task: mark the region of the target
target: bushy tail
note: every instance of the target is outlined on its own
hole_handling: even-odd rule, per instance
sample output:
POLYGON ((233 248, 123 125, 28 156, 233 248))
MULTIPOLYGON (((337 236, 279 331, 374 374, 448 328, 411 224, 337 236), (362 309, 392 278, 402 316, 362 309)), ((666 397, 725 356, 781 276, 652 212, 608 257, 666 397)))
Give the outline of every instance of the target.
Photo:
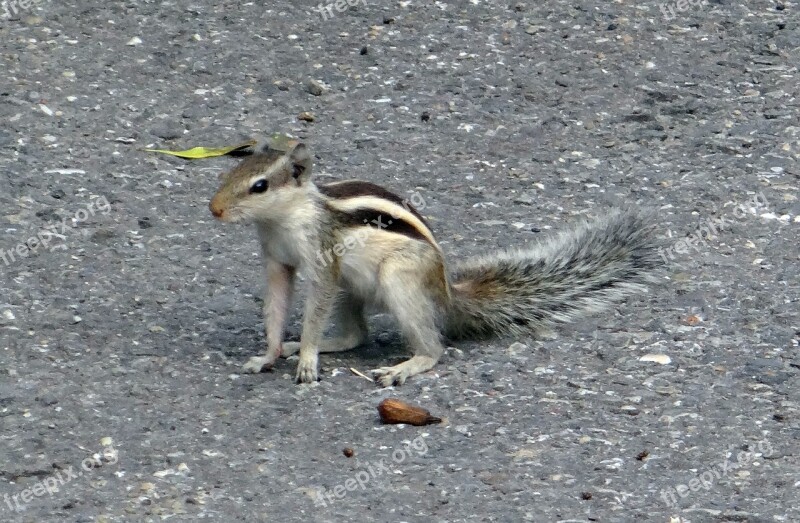
POLYGON ((652 235, 654 226, 650 216, 631 210, 613 212, 595 221, 582 223, 544 243, 526 249, 512 250, 468 261, 459 267, 452 277, 452 301, 445 320, 445 334, 450 338, 481 337, 492 335, 523 335, 570 321, 600 310, 630 294, 646 291, 646 283, 654 281, 653 272, 659 263, 656 254, 656 242, 652 235))

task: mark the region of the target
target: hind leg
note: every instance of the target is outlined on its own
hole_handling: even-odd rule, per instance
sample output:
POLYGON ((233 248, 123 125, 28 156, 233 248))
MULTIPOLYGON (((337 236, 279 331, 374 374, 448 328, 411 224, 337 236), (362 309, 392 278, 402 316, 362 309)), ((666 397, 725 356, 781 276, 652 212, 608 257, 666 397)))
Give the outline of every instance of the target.
POLYGON ((385 387, 402 384, 410 377, 429 370, 435 366, 444 351, 436 321, 438 306, 432 289, 419 279, 419 275, 404 271, 397 271, 382 279, 383 293, 383 301, 390 313, 394 315, 398 322, 402 333, 412 349, 414 354, 412 358, 395 366, 371 370, 378 382, 385 387))
MULTIPOLYGON (((368 334, 367 324, 364 315, 364 301, 349 293, 344 293, 338 298, 335 308, 333 320, 336 326, 337 336, 324 339, 319 343, 319 353, 346 351, 354 348, 364 343, 368 334)), ((300 342, 283 342, 282 357, 288 357, 298 352, 300 348, 300 342)))

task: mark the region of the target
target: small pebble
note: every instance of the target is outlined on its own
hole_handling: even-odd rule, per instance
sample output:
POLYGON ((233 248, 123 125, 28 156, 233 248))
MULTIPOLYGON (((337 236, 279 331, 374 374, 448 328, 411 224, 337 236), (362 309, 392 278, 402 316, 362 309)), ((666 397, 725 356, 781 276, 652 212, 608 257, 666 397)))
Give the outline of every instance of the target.
POLYGON ((307 83, 306 87, 306 91, 315 96, 319 96, 323 94, 326 90, 326 89, 323 83, 312 79, 307 83))
POLYGON ((671 363, 671 359, 668 355, 662 354, 648 354, 639 358, 639 361, 646 362, 653 362, 658 363, 663 365, 671 363))

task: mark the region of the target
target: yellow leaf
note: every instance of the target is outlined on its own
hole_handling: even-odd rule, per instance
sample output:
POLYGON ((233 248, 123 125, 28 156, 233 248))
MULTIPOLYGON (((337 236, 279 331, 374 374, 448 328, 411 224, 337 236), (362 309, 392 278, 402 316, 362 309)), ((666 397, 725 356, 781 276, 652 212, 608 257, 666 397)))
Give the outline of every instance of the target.
POLYGON ((174 151, 158 149, 142 149, 147 152, 155 152, 190 159, 199 159, 215 157, 229 154, 233 152, 237 152, 257 144, 257 140, 249 140, 249 141, 233 146, 219 148, 199 147, 195 147, 187 150, 179 151, 174 151))

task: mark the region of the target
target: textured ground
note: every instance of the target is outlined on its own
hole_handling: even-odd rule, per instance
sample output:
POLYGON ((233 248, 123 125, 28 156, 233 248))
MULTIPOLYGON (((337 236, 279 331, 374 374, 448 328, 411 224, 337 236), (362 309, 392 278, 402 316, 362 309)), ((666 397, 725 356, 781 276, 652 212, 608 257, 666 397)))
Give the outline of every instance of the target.
MULTIPOLYGON (((506 2, 373 2, 319 16, 308 2, 189 2, 41 0, 0 19, 0 178, 0 275, 0 520, 16 522, 219 521, 631 521, 800 521, 800 323, 798 316, 800 129, 798 123, 799 4, 764 0, 660 3, 654 0, 506 2), (240 365, 264 346, 260 314, 263 286, 253 231, 214 222, 206 208, 219 172, 235 162, 228 158, 191 162, 139 152, 145 146, 177 148, 228 144, 274 130, 299 135, 314 149, 321 179, 365 178, 425 199, 424 210, 450 259, 534 241, 576 219, 626 203, 659 209, 666 246, 662 287, 547 338, 458 344, 434 370, 395 390, 382 390, 345 369, 365 370, 403 359, 403 345, 386 317, 372 321, 373 342, 362 350, 322 358, 322 381, 312 387, 292 384, 295 361, 283 361, 269 374, 239 375, 240 365), (379 425, 375 406, 389 395, 417 402, 448 421, 424 428, 379 425), (703 228, 703 240, 690 247, 679 241, 703 228), (670 364, 639 360, 646 354, 667 354, 670 364), (38 232, 50 245, 21 246, 38 232), (297 120, 303 111, 313 112, 314 123, 297 120)), ((289 334, 299 334, 296 314, 289 334)))

